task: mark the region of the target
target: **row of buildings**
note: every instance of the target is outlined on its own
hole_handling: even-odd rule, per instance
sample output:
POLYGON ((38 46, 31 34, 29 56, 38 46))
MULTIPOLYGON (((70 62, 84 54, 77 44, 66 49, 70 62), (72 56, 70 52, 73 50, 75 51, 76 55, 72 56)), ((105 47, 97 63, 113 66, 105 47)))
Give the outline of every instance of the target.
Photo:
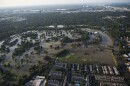
POLYGON ((78 64, 74 64, 62 63, 56 62, 51 71, 48 78, 47 79, 46 86, 128 86, 125 82, 124 76, 123 78, 120 74, 120 73, 117 68, 109 65, 94 65, 78 64), (105 73, 106 71, 108 73, 105 73), (105 72, 103 72, 104 70, 105 72))
POLYGON ((123 78, 120 74, 120 73, 117 68, 109 65, 94 65, 78 64, 72 64, 56 62, 53 66, 48 76, 47 77, 41 76, 37 76, 35 77, 27 83, 26 82, 25 86, 128 86, 125 82, 124 76, 123 78))
POLYGON ((128 31, 124 31, 124 29, 121 33, 120 38, 120 49, 121 53, 124 58, 126 63, 124 64, 126 65, 129 72, 130 72, 130 32, 128 31))

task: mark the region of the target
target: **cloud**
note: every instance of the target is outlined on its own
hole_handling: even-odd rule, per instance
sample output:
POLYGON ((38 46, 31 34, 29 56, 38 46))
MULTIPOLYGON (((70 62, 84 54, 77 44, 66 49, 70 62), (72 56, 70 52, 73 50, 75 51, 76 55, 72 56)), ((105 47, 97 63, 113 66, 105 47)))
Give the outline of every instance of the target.
POLYGON ((130 0, 0 0, 0 7, 4 7, 17 6, 26 6, 35 5, 39 5, 54 4, 64 4, 79 3, 99 3, 104 2, 102 3, 116 2, 125 2, 130 0))

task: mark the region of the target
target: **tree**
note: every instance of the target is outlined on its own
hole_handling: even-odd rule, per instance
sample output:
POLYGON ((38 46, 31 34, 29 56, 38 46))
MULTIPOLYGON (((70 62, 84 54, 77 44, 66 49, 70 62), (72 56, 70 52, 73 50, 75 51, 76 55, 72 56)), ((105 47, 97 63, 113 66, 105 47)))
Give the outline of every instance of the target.
POLYGON ((1 46, 0 50, 3 51, 5 51, 6 47, 5 45, 1 45, 1 46))
POLYGON ((73 41, 73 40, 66 36, 62 39, 63 44, 64 43, 69 43, 73 41))

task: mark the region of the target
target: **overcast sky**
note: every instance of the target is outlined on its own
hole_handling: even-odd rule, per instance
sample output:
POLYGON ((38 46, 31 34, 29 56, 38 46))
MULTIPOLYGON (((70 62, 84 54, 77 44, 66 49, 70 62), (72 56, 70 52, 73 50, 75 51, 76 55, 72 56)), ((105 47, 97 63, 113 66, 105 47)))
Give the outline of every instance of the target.
POLYGON ((24 6, 39 5, 47 5, 50 4, 48 5, 57 4, 66 4, 81 3, 102 3, 117 2, 126 2, 130 1, 130 0, 0 0, 0 7, 7 7, 20 6, 24 6))

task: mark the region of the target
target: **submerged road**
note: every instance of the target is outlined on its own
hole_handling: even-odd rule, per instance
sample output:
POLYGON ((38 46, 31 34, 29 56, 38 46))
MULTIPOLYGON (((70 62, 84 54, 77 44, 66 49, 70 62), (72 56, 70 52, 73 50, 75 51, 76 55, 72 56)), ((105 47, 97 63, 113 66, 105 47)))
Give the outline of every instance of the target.
POLYGON ((114 45, 113 44, 112 39, 109 37, 111 36, 109 36, 105 33, 101 31, 98 31, 99 33, 102 37, 102 42, 100 43, 110 46, 114 45))
POLYGON ((102 36, 102 42, 101 43, 108 46, 113 46, 113 42, 110 36, 108 36, 108 34, 99 30, 88 29, 88 31, 97 32, 102 36))

